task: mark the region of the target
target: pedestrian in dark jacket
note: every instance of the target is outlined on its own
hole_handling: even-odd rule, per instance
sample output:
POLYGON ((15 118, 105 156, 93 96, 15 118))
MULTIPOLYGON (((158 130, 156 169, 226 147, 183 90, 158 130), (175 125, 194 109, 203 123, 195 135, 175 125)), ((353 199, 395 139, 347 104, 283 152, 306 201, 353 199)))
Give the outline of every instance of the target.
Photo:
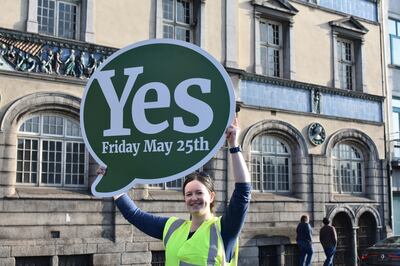
POLYGON ((333 264, 333 259, 336 251, 337 241, 337 236, 335 228, 333 226, 329 225, 330 222, 328 218, 324 218, 323 221, 324 226, 321 228, 320 233, 320 241, 323 247, 326 257, 326 259, 324 263, 324 266, 332 266, 333 264))
POLYGON ((307 215, 302 215, 301 218, 300 222, 297 227, 296 231, 297 235, 296 239, 300 252, 299 262, 299 266, 310 266, 311 264, 312 257, 313 253, 312 242, 312 229, 309 223, 308 224, 309 220, 307 215))

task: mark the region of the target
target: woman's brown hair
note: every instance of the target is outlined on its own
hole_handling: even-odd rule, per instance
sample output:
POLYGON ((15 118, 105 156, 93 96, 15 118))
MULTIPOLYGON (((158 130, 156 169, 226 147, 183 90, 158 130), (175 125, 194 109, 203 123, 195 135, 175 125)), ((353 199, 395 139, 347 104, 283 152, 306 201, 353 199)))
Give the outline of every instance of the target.
MULTIPOLYGON (((196 180, 202 183, 207 189, 210 193, 210 194, 214 192, 215 193, 214 183, 212 177, 211 179, 210 175, 205 172, 194 172, 186 177, 185 181, 184 181, 182 189, 183 195, 185 195, 185 189, 186 185, 192 181, 196 180)), ((214 201, 210 203, 210 210, 213 214, 214 210, 214 206, 215 198, 214 196, 214 201)))

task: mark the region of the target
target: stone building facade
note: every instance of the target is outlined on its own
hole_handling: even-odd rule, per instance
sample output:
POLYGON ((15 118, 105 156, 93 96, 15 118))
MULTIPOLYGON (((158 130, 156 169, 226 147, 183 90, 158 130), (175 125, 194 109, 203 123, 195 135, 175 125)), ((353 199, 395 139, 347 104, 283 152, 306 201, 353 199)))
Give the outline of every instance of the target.
MULTIPOLYGON (((382 27, 383 1, 359 0, 338 3, 332 0, 150 0, 121 0, 117 1, 91 0, 4 0, 0 12, 0 265, 23 265, 27 262, 42 265, 163 265, 163 247, 161 242, 145 235, 125 221, 111 200, 92 197, 89 188, 94 179, 97 165, 85 149, 79 127, 80 100, 87 80, 99 64, 116 50, 134 42, 154 38, 174 38, 198 44, 222 63, 228 72, 235 88, 244 157, 251 171, 253 190, 249 213, 240 240, 239 265, 297 265, 296 229, 301 215, 309 214, 314 231, 314 265, 321 265, 325 258, 317 236, 324 217, 330 218, 338 232, 339 242, 335 265, 355 265, 363 249, 391 233, 385 120, 387 113, 383 56, 382 27)), ((182 179, 169 183, 135 188, 129 193, 144 210, 161 215, 188 218, 179 189, 182 179)), ((217 214, 222 213, 233 190, 232 171, 225 146, 203 168, 215 177, 217 189, 217 214)))

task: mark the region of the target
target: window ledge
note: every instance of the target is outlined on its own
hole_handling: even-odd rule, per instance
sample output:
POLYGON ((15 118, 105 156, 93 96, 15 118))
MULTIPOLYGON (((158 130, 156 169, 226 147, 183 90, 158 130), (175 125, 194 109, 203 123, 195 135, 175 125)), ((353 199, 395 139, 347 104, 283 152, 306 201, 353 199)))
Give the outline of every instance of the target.
POLYGON ((358 195, 360 196, 345 194, 336 194, 331 197, 331 202, 340 202, 355 203, 359 202, 368 203, 374 203, 377 202, 368 198, 364 195, 358 195))
POLYGON ((166 190, 150 189, 149 187, 147 195, 144 198, 143 196, 143 200, 155 200, 174 201, 182 201, 184 198, 181 191, 175 190, 166 190))
POLYGON ((31 198, 36 199, 98 199, 90 194, 89 190, 77 190, 62 188, 47 188, 27 187, 22 188, 16 188, 16 193, 8 198, 14 198, 29 199, 31 198))
POLYGON ((391 68, 400 70, 400 65, 390 64, 388 64, 388 67, 391 68))
POLYGON ((252 202, 274 202, 278 201, 283 202, 304 202, 304 200, 296 198, 293 196, 289 194, 281 194, 273 193, 267 192, 269 193, 261 192, 252 192, 251 199, 252 202))
POLYGON ((400 192, 400 186, 392 186, 392 191, 395 192, 400 192))

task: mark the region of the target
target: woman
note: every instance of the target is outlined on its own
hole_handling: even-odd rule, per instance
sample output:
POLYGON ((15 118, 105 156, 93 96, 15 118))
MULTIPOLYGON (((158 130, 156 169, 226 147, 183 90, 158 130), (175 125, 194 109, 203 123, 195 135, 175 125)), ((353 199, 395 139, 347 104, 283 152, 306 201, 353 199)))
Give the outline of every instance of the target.
POLYGON ((140 210, 129 197, 125 194, 114 197, 116 204, 125 218, 143 232, 153 237, 163 240, 166 253, 166 266, 191 265, 237 265, 238 249, 238 237, 244 223, 250 200, 251 185, 249 173, 238 144, 239 129, 236 120, 226 131, 226 135, 232 160, 233 172, 236 184, 229 204, 223 216, 215 217, 212 210, 215 202, 215 193, 212 179, 207 174, 197 173, 189 175, 184 182, 183 189, 185 204, 190 214, 191 219, 186 221, 175 217, 168 218, 153 215, 140 210))

